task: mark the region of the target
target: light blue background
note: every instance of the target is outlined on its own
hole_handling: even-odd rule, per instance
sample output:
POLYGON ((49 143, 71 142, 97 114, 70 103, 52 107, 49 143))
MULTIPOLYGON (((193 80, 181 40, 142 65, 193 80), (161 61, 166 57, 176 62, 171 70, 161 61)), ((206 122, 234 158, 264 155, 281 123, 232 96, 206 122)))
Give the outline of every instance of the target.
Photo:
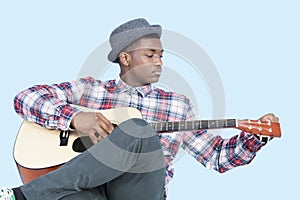
MULTIPOLYGON (((176 163, 176 174, 169 187, 169 199, 175 200, 186 199, 269 199, 299 199, 299 142, 300 136, 298 128, 299 98, 299 88, 300 83, 298 75, 300 66, 299 55, 300 48, 299 13, 299 4, 296 0, 274 1, 269 0, 261 1, 257 0, 247 1, 230 0, 226 1, 118 1, 82 1, 74 0, 56 1, 11 1, 0 1, 0 28, 1 104, 0 108, 2 129, 0 142, 1 156, 0 186, 17 187, 21 182, 12 155, 14 141, 22 119, 13 111, 13 98, 17 92, 35 84, 60 82, 75 79, 82 64, 92 51, 100 44, 106 40, 114 27, 132 18, 145 17, 152 23, 160 23, 164 28, 176 31, 187 36, 204 48, 215 64, 222 78, 226 97, 226 117, 245 118, 255 119, 268 112, 275 112, 280 118, 283 137, 273 141, 261 151, 249 166, 237 168, 222 175, 208 170, 187 155, 182 156, 176 163)), ((208 118, 212 115, 206 104, 200 105, 201 115, 208 118)), ((180 69, 179 63, 168 61, 168 66, 174 65, 174 69, 180 69)), ((237 131, 233 131, 224 135, 230 136, 237 131)), ((207 95, 207 91, 203 91, 203 96, 207 95)), ((198 94, 200 100, 202 94, 198 94)))

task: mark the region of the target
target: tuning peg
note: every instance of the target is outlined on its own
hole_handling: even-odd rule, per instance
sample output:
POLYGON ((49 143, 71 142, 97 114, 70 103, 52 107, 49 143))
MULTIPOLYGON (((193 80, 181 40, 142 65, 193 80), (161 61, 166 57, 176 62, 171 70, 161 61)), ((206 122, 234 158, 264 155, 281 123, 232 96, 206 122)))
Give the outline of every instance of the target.
POLYGON ((271 133, 272 132, 272 128, 270 128, 267 130, 271 133))

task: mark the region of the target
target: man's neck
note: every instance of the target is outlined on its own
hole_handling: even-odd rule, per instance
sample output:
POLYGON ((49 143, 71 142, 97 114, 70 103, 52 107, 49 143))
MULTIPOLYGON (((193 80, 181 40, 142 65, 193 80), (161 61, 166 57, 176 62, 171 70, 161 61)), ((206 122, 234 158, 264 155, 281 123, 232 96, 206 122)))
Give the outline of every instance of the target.
POLYGON ((130 77, 125 75, 121 75, 121 74, 119 75, 121 80, 128 85, 132 87, 139 87, 144 86, 149 84, 143 84, 139 82, 131 81, 134 80, 130 77))

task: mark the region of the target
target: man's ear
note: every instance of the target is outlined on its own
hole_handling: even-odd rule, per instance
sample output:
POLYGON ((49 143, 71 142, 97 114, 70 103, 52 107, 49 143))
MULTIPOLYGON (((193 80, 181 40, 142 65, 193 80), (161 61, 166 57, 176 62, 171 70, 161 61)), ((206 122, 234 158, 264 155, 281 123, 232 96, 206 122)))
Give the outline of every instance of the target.
POLYGON ((122 65, 125 66, 129 66, 130 65, 131 55, 125 52, 121 52, 119 56, 119 60, 122 65))

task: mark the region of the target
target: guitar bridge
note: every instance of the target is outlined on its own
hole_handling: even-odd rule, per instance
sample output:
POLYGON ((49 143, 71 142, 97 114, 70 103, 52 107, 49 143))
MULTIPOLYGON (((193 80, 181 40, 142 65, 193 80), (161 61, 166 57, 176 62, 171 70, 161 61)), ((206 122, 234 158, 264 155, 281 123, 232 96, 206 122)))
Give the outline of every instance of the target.
POLYGON ((70 136, 70 132, 68 129, 67 131, 61 130, 60 135, 60 146, 67 146, 69 137, 70 136))

